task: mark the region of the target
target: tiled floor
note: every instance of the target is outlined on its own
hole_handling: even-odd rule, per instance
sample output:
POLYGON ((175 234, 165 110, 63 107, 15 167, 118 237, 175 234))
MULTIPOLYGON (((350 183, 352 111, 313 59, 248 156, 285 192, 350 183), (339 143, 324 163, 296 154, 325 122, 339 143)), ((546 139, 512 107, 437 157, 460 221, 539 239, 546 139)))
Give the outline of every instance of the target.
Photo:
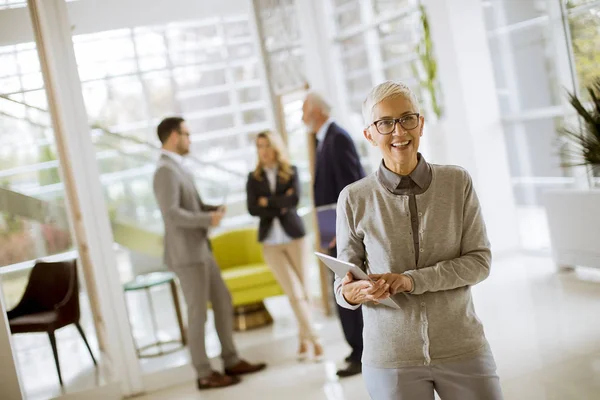
MULTIPOLYGON (((556 274, 549 258, 520 256, 495 260, 493 273, 488 280, 474 288, 474 293, 477 311, 484 324, 488 338, 494 351, 506 400, 600 400, 600 271, 580 270, 576 272, 556 274)), ((246 399, 306 399, 317 400, 368 399, 361 376, 338 381, 334 374, 335 363, 346 354, 347 349, 341 338, 341 333, 335 321, 324 322, 322 329, 326 337, 327 362, 320 364, 299 364, 293 359, 296 343, 292 338, 271 343, 269 337, 264 338, 268 344, 254 348, 250 355, 268 360, 271 365, 266 372, 248 378, 241 384, 235 387, 200 393, 195 390, 193 382, 167 390, 150 394, 139 400, 246 399)))
MULTIPOLYGON (((474 288, 475 303, 495 355, 506 400, 600 400, 600 271, 579 270, 573 273, 556 273, 549 258, 519 256, 508 258, 496 258, 490 278, 474 288)), ((336 318, 317 318, 326 351, 326 361, 319 364, 297 362, 294 357, 296 349, 295 326, 286 298, 276 298, 267 302, 276 323, 268 328, 235 335, 243 356, 251 360, 265 360, 270 363, 267 371, 248 378, 236 387, 200 393, 196 391, 193 381, 139 398, 143 400, 231 399, 239 397, 246 399, 313 399, 317 400, 368 399, 361 376, 340 380, 335 377, 336 364, 348 353, 336 318)), ((59 394, 49 343, 45 335, 15 336, 20 367, 29 399, 46 399, 59 394)), ((102 381, 103 374, 96 373, 75 329, 67 328, 57 334, 63 370, 69 393, 93 386, 102 381)), ((178 332, 167 288, 154 290, 161 336, 177 337, 178 332)), ((145 297, 133 295, 129 299, 134 305, 132 319, 135 335, 141 345, 151 340, 145 297)), ((167 356, 142 361, 143 372, 149 374, 190 363, 186 349, 167 356)), ((207 339, 209 356, 218 356, 219 346, 214 330, 210 329, 207 339)), ((84 321, 96 352, 95 340, 89 321, 84 321)))

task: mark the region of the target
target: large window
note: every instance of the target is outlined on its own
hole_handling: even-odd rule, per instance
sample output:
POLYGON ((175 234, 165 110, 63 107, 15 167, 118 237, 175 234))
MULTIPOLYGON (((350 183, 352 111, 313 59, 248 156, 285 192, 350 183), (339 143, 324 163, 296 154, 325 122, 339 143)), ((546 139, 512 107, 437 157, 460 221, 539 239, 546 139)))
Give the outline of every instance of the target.
POLYGON ((307 81, 304 63, 304 50, 302 46, 298 17, 294 0, 256 0, 255 5, 259 20, 261 37, 266 54, 266 62, 268 66, 270 83, 276 96, 288 93, 304 86, 307 81))
MULTIPOLYGON (((100 150, 112 149, 127 156, 103 162, 98 156, 102 174, 110 173, 111 179, 104 177, 104 183, 111 210, 114 214, 160 231, 162 224, 151 188, 152 172, 159 154, 131 139, 159 146, 155 127, 162 118, 181 114, 186 120, 192 135, 191 154, 203 164, 191 164, 199 178, 198 183, 205 201, 221 201, 225 191, 229 191, 228 201, 243 201, 243 179, 253 166, 254 149, 248 135, 270 127, 264 85, 261 79, 259 57, 247 14, 123 29, 74 36, 73 40, 90 125, 102 128, 95 139, 100 150)), ((245 214, 245 209, 233 205, 228 216, 245 214)))
POLYGON ((549 0, 523 1, 496 0, 483 2, 488 36, 502 116, 521 231, 521 242, 527 250, 548 250, 550 245, 543 204, 543 192, 548 189, 570 187, 580 180, 585 180, 585 171, 561 168, 559 132, 564 125, 575 123, 570 107, 566 105, 564 88, 580 90, 600 75, 598 49, 600 45, 600 1, 581 0, 577 1, 549 0))
MULTIPOLYGON (((402 81, 410 87, 419 99, 424 114, 429 118, 434 118, 432 103, 433 96, 423 91, 420 82, 424 79, 424 66, 420 60, 418 47, 426 39, 421 18, 425 15, 419 0, 330 0, 331 19, 335 22, 333 26, 333 37, 338 63, 338 74, 342 77, 339 81, 341 86, 341 98, 345 99, 350 128, 355 134, 360 144, 361 152, 365 154, 373 151, 365 141, 361 140, 363 124, 361 109, 363 100, 370 89, 375 85, 387 80, 402 81)), ((380 156, 372 152, 372 162, 370 168, 376 167, 380 156)), ((437 89, 437 80, 433 77, 432 86, 437 89)))
POLYGON ((592 82, 600 76, 600 1, 586 0, 567 0, 566 5, 568 24, 572 45, 575 66, 580 90, 586 87, 589 87, 592 82))
POLYGON ((420 18, 419 2, 415 0, 397 0, 393 1, 371 0, 366 1, 346 0, 331 1, 332 16, 335 22, 334 35, 342 67, 349 108, 354 113, 360 114, 362 101, 372 86, 386 79, 402 81, 408 84, 420 98, 420 88, 414 74, 414 69, 418 67, 416 49, 423 32, 419 24, 420 18))
MULTIPOLYGON (((76 257, 75 244, 69 228, 65 200, 65 191, 59 171, 59 164, 53 130, 48 112, 46 95, 35 43, 15 43, 0 47, 0 282, 7 310, 11 310, 18 304, 24 293, 29 280, 31 269, 37 259, 52 261, 76 257)), ((54 358, 46 332, 38 334, 14 335, 12 340, 23 387, 28 398, 47 398, 61 395, 61 391, 54 366, 54 358)), ((105 380, 105 370, 95 370, 88 352, 75 327, 72 325, 56 334, 60 354, 63 380, 68 391, 87 389, 97 385, 95 378, 105 380)), ((105 362, 99 350, 86 289, 82 283, 80 291, 81 324, 96 356, 101 363, 105 362)), ((3 6, 26 6, 15 2, 0 3, 0 14, 3 6)))
MULTIPOLYGON (((96 149, 96 156, 111 222, 120 276, 122 283, 142 274, 163 270, 161 239, 163 223, 153 192, 153 176, 160 153, 156 127, 163 117, 179 115, 186 119, 191 135, 191 154, 184 162, 196 175, 196 182, 203 201, 208 204, 219 204, 226 198, 228 205, 227 218, 219 229, 255 222, 247 214, 245 199, 245 178, 254 165, 254 145, 249 136, 271 126, 258 51, 248 14, 233 14, 229 16, 170 21, 166 18, 161 24, 140 26, 75 35, 73 43, 85 103, 96 149)), ((141 293, 129 293, 126 297, 133 336, 140 349, 159 340, 166 341, 179 336, 179 328, 173 311, 168 286, 152 289, 158 308, 154 311, 148 307, 148 299, 141 293), (155 330, 153 317, 160 321, 160 331, 155 330)), ((140 359, 140 365, 144 374, 190 362, 187 353, 171 343, 163 350, 176 352, 168 356, 140 359)), ((207 333, 208 351, 211 357, 218 351, 215 331, 209 329, 207 333)), ((150 346, 146 350, 150 353, 164 349, 150 346)))
MULTIPOLYGON (((241 17, 215 18, 193 22, 175 23, 162 26, 142 27, 76 36, 74 42, 87 107, 91 122, 103 124, 108 130, 156 143, 155 127, 158 121, 168 115, 181 114, 186 118, 192 132, 193 152, 204 161, 239 161, 240 151, 247 145, 244 134, 266 128, 267 124, 266 102, 261 89, 258 56, 246 15, 241 17)), ((239 169, 244 172, 248 165, 240 163, 239 169)))
POLYGON ((296 4, 294 0, 256 0, 255 5, 257 12, 259 31, 266 57, 265 62, 268 66, 270 84, 275 97, 277 110, 282 119, 283 129, 282 135, 286 139, 291 161, 298 167, 302 185, 301 206, 307 206, 312 204, 311 193, 309 186, 310 182, 306 128, 302 125, 302 105, 306 93, 307 79, 304 61, 304 49, 302 45, 298 14, 296 10, 296 4))
POLYGON ((52 206, 64 209, 64 191, 60 176, 55 144, 49 116, 46 110, 47 102, 35 45, 33 42, 0 47, 0 188, 4 189, 0 212, 0 267, 23 262, 38 258, 63 252, 72 249, 72 241, 67 227, 32 219, 35 213, 33 209, 20 215, 13 212, 14 205, 10 199, 17 199, 14 193, 50 201, 52 206))

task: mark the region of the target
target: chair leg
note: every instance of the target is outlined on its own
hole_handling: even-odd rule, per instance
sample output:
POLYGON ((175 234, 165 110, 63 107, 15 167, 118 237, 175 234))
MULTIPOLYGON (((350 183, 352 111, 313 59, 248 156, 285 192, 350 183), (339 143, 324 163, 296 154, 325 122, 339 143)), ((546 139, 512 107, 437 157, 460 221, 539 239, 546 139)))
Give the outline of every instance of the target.
POLYGON ((77 323, 79 322, 75 323, 76 327, 80 334, 89 352, 95 366, 97 366, 97 362, 90 347, 83 330, 79 323, 77 323))
POLYGON ((60 367, 58 355, 57 348, 56 340, 54 331, 50 332, 48 332, 48 334, 52 348, 54 357, 60 385, 62 387, 64 386, 63 383, 60 367))

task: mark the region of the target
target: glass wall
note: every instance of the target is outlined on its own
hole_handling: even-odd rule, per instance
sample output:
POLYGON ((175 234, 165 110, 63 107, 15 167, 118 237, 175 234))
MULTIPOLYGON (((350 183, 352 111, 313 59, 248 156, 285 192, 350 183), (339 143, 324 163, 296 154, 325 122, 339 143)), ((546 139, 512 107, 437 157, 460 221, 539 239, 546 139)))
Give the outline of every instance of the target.
POLYGON ((181 115, 186 119, 192 134, 191 154, 196 160, 192 166, 204 179, 200 180, 201 191, 207 202, 221 200, 226 189, 230 191, 228 198, 232 203, 232 210, 239 214, 236 202, 243 201, 243 186, 241 180, 253 166, 253 151, 252 134, 268 127, 266 103, 260 78, 258 56, 253 42, 247 15, 222 18, 200 19, 180 22, 166 21, 164 25, 137 27, 75 36, 73 40, 90 124, 98 129, 94 132, 96 143, 102 148, 110 148, 128 156, 105 160, 97 156, 104 176, 112 174, 116 179, 104 181, 110 209, 146 224, 149 218, 155 218, 152 226, 159 229, 162 223, 153 198, 150 181, 158 154, 151 146, 160 147, 155 131, 157 123, 166 116, 181 115), (136 198, 135 205, 126 206, 126 198, 136 198))
MULTIPOLYGON (((54 134, 49 116, 46 95, 35 43, 24 42, 0 46, 0 277, 7 310, 13 309, 23 296, 35 260, 57 261, 78 258, 67 217, 64 186, 62 182, 54 134)), ((100 362, 100 367, 96 368, 74 324, 56 331, 57 346, 63 379, 67 393, 88 389, 105 382, 106 370, 98 344, 90 305, 80 269, 79 294, 81 324, 95 356, 100 362)), ((27 398, 32 399, 55 397, 61 393, 51 346, 46 333, 14 334, 13 341, 19 370, 27 398)), ((25 2, 9 2, 0 3, 0 20, 4 20, 3 7, 26 6, 25 2)), ((52 265, 43 266, 46 273, 52 274, 52 265)))
POLYGON ((279 1, 269 0, 255 0, 258 20, 258 29, 266 55, 265 62, 268 66, 269 78, 273 93, 277 101, 276 107, 280 116, 283 120, 284 130, 281 134, 287 141, 288 148, 292 162, 298 167, 302 186, 301 205, 305 207, 312 204, 310 185, 310 171, 308 163, 308 146, 306 130, 302 122, 302 106, 308 83, 304 62, 305 50, 302 44, 299 18, 294 0, 279 1))
MULTIPOLYGON (((247 213, 245 199, 245 185, 248 172, 255 167, 254 134, 271 126, 258 52, 248 14, 236 13, 224 17, 189 16, 187 20, 165 20, 160 23, 75 35, 73 41, 88 117, 97 151, 96 156, 100 170, 117 250, 121 280, 124 284, 138 276, 166 270, 162 260, 162 243, 163 223, 152 189, 153 174, 160 154, 156 126, 164 117, 178 115, 186 119, 191 133, 191 153, 186 161, 193 172, 203 201, 209 204, 220 204, 226 197, 228 205, 228 213, 220 229, 256 223, 247 213)), ((125 292, 133 336, 139 349, 159 341, 168 342, 179 340, 180 332, 169 284, 145 290, 125 292)), ((141 354, 170 353, 159 357, 141 358, 143 373, 149 373, 186 364, 189 360, 188 352, 177 343, 152 348, 141 354)), ((215 333, 211 328, 206 332, 209 356, 217 355, 220 348, 215 333)))
POLYGON ((585 88, 590 86, 600 75, 600 28, 600 1, 594 0, 565 0, 565 11, 567 16, 577 80, 579 89, 585 97, 585 88))
MULTIPOLYGON (((423 106, 423 113, 429 118, 435 118, 432 107, 431 96, 423 91, 420 80, 424 80, 424 68, 419 57, 419 45, 423 45, 425 34, 421 20, 423 15, 417 0, 330 0, 329 5, 333 29, 333 37, 339 68, 342 97, 345 100, 351 128, 356 135, 362 153, 367 154, 371 149, 362 138, 363 121, 361 108, 365 96, 373 86, 386 80, 395 80, 404 82, 413 90, 423 106)), ((378 156, 373 158, 372 168, 377 167, 379 161, 378 156)))
POLYGON ((304 61, 305 52, 302 45, 298 14, 297 15, 295 0, 256 0, 255 5, 260 23, 260 33, 267 57, 270 82, 276 95, 281 95, 302 88, 307 82, 304 61))
POLYGON ((565 87, 581 90, 600 74, 598 59, 598 48, 600 44, 599 17, 600 1, 579 1, 543 0, 518 2, 505 0, 483 1, 486 25, 500 104, 515 196, 520 222, 521 243, 525 249, 548 251, 550 246, 549 236, 543 204, 543 191, 550 189, 572 187, 577 181, 586 180, 585 171, 562 168, 561 149, 564 145, 559 140, 560 129, 566 125, 578 124, 570 108, 565 105, 565 87))

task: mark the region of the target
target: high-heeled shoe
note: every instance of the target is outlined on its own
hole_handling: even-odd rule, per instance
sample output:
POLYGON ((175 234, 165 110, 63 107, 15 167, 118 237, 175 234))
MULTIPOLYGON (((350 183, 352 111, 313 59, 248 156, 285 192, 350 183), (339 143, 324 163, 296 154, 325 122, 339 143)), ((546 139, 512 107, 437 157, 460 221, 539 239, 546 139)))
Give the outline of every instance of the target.
POLYGON ((313 361, 317 363, 323 362, 324 360, 324 350, 320 342, 319 341, 315 341, 314 343, 313 341, 313 361))
POLYGON ((309 357, 309 349, 308 342, 302 342, 301 341, 299 350, 297 354, 297 360, 301 362, 307 361, 309 357))

